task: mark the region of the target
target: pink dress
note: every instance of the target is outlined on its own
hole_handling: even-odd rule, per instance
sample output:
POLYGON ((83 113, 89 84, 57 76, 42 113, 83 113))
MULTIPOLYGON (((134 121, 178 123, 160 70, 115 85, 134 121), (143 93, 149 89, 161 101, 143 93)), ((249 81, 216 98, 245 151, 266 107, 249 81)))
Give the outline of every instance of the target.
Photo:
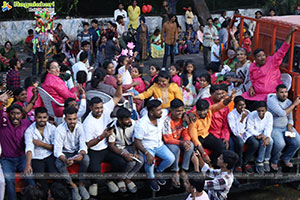
POLYGON ((253 101, 266 101, 268 93, 275 93, 276 91, 276 87, 283 82, 281 80, 281 75, 279 67, 282 61, 282 60, 289 49, 290 45, 284 42, 280 48, 273 56, 269 56, 266 60, 266 62, 264 66, 258 67, 255 62, 251 64, 249 69, 250 77, 251 82, 256 94, 252 97, 250 96, 249 91, 246 92, 242 94, 243 97, 248 100, 253 101))
POLYGON ((139 84, 137 87, 136 85, 134 89, 140 93, 144 92, 146 90, 146 86, 144 82, 141 77, 137 77, 139 78, 134 78, 133 81, 135 81, 139 82, 139 84))
POLYGON ((178 87, 181 87, 181 78, 177 75, 176 75, 172 77, 172 81, 178 85, 178 87))
MULTIPOLYGON (((59 77, 49 73, 46 76, 46 78, 42 85, 42 88, 48 92, 52 97, 60 103, 64 104, 65 100, 68 98, 72 98, 76 99, 76 95, 69 90, 66 85, 64 81, 60 78, 59 77)), ((62 117, 64 108, 63 106, 59 106, 53 103, 52 105, 56 117, 62 117)))

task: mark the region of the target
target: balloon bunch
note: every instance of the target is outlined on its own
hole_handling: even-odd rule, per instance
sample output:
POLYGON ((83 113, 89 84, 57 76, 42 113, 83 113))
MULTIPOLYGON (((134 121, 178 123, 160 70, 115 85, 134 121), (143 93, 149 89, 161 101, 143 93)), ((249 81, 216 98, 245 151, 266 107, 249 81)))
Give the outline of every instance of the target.
POLYGON ((132 57, 134 53, 133 54, 133 50, 135 46, 133 42, 129 42, 127 45, 127 48, 129 49, 122 49, 121 53, 116 57, 116 59, 117 61, 120 56, 125 56, 132 57))
POLYGON ((152 6, 148 4, 149 5, 143 5, 142 7, 142 11, 145 15, 145 13, 150 13, 152 9, 152 6))

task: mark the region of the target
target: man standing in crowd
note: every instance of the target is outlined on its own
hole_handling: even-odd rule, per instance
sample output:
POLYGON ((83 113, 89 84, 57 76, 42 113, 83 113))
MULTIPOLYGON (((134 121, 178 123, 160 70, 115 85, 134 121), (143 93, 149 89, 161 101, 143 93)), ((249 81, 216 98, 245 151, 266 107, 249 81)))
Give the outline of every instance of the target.
MULTIPOLYGON (((107 126, 111 120, 110 115, 116 105, 122 97, 122 83, 121 78, 118 74, 117 79, 117 83, 118 87, 114 96, 111 100, 104 104, 100 97, 93 97, 90 101, 90 107, 91 111, 87 117, 84 121, 83 125, 85 133, 87 147, 89 148, 90 164, 89 171, 93 173, 98 173, 101 171, 100 166, 102 162, 108 162, 112 164, 114 169, 112 170, 115 172, 122 172, 125 165, 126 165, 126 161, 122 158, 112 152, 108 148, 107 139, 112 133, 113 129, 109 129, 105 126, 107 126)), ((89 191, 92 196, 97 196, 98 190, 98 184, 96 179, 92 179, 92 184, 89 188, 89 191)), ((113 181, 108 181, 107 185, 112 193, 116 193, 119 189, 113 181)))
POLYGON ((96 43, 99 37, 100 37, 100 33, 101 31, 99 27, 98 26, 98 20, 94 19, 91 22, 92 27, 89 28, 88 31, 92 36, 92 40, 93 54, 94 58, 97 54, 97 48, 96 43))
MULTIPOLYGON (((26 164, 24 174, 26 175, 30 175, 33 173, 43 173, 47 172, 52 173, 56 173, 57 171, 55 164, 55 158, 52 153, 53 153, 54 136, 56 127, 48 122, 48 115, 46 107, 39 107, 35 109, 35 122, 29 126, 25 133, 25 140, 26 164)), ((46 193, 47 191, 48 193, 47 177, 43 177, 35 181, 40 184, 46 193)))
POLYGON ((273 129, 271 135, 273 142, 273 149, 271 155, 271 167, 274 171, 278 171, 278 165, 277 165, 279 158, 283 161, 286 167, 292 168, 293 164, 290 161, 300 147, 300 138, 299 134, 293 126, 294 125, 293 116, 293 111, 300 103, 300 97, 298 96, 294 102, 288 99, 288 90, 286 86, 281 84, 276 87, 276 94, 270 94, 267 99, 268 112, 269 110, 273 116, 273 129), (281 154, 286 145, 287 146, 286 150, 281 154))
POLYGON ((176 21, 176 17, 174 14, 170 14, 169 17, 169 21, 168 21, 163 24, 161 36, 162 36, 162 41, 161 45, 162 49, 165 43, 165 50, 163 60, 163 66, 161 67, 165 68, 167 66, 167 62, 168 56, 170 53, 171 61, 171 65, 175 64, 174 63, 174 47, 178 38, 177 25, 175 21, 176 21))
POLYGON ((203 52, 204 64, 207 68, 210 62, 211 48, 214 43, 213 38, 214 36, 218 36, 218 32, 216 28, 213 25, 213 20, 212 18, 208 18, 207 21, 208 24, 204 27, 203 37, 203 52))
MULTIPOLYGON (((24 150, 25 150, 24 135, 25 131, 30 125, 30 121, 26 119, 23 119, 23 115, 24 111, 22 107, 18 104, 14 104, 9 107, 6 113, 3 109, 3 104, 6 105, 10 96, 10 93, 3 93, 5 94, 0 96, 0 100, 2 104, 0 110, 0 143, 2 147, 2 152, 0 161, 2 169, 4 174, 7 194, 7 198, 10 200, 16 200, 17 198, 15 188, 15 174, 17 171, 24 172, 25 168, 25 162, 26 158, 24 150)), ((34 184, 34 181, 31 179, 27 179, 28 184, 34 184)))
POLYGON ((85 41, 89 42, 90 46, 90 48, 88 52, 89 54, 89 62, 91 62, 91 60, 93 53, 93 48, 94 50, 93 43, 93 37, 91 33, 89 31, 89 23, 85 22, 83 22, 83 30, 82 32, 78 34, 77 38, 79 42, 79 48, 80 50, 83 45, 82 43, 85 41))
POLYGON ((163 112, 161 106, 161 102, 158 100, 150 100, 147 105, 148 114, 141 118, 137 123, 134 130, 135 134, 135 143, 137 148, 144 154, 145 162, 145 169, 147 176, 150 188, 154 191, 160 191, 160 185, 165 185, 166 181, 161 177, 159 177, 155 181, 154 166, 155 161, 154 157, 157 156, 161 158, 162 160, 156 169, 156 172, 161 173, 167 168, 171 166, 175 160, 175 156, 162 141, 162 132, 164 120, 166 113, 162 116, 163 112))
POLYGON ((72 106, 65 109, 64 112, 65 117, 64 122, 57 127, 55 132, 54 145, 54 155, 56 159, 55 163, 58 170, 63 176, 69 186, 70 185, 72 188, 72 199, 81 199, 81 197, 86 200, 90 198, 90 196, 88 192, 84 186, 84 182, 83 173, 87 172, 89 164, 89 157, 87 154, 87 147, 85 141, 85 134, 83 130, 82 125, 78 120, 77 115, 78 110, 72 106), (79 163, 80 167, 79 180, 78 187, 73 181, 66 167, 73 165, 75 163, 79 163))
MULTIPOLYGON (((126 176, 124 177, 127 187, 131 193, 135 193, 137 190, 137 188, 133 181, 129 180, 140 170, 143 164, 144 160, 143 154, 139 153, 135 146, 133 144, 133 134, 135 122, 131 118, 131 112, 126 108, 120 108, 117 112, 117 121, 114 126, 114 130, 112 135, 108 139, 109 146, 110 150, 124 159, 127 163, 124 171, 126 176), (137 160, 133 158, 139 159, 137 160)), ((127 192, 125 190, 120 192, 127 192)))
POLYGON ((119 2, 118 5, 118 10, 117 8, 114 12, 114 19, 117 23, 117 18, 118 16, 122 16, 124 20, 125 24, 125 27, 128 27, 128 19, 126 10, 124 8, 124 4, 121 2, 119 2))

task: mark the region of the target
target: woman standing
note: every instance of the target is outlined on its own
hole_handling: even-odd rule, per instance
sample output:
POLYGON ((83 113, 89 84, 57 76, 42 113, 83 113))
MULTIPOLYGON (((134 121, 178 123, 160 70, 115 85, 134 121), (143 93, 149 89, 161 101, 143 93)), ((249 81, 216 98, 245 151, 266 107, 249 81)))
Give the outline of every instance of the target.
POLYGON ((136 48, 139 52, 140 65, 141 67, 144 66, 143 61, 146 60, 147 56, 147 54, 149 47, 149 41, 148 28, 146 24, 145 23, 145 18, 146 17, 142 16, 140 18, 140 25, 137 30, 137 44, 136 48))

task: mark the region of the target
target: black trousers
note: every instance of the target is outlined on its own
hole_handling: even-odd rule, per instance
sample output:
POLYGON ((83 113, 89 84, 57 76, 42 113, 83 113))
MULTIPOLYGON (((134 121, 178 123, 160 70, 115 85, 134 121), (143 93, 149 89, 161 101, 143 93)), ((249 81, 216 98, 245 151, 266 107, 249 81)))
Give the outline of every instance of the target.
POLYGON ((226 149, 226 147, 222 140, 218 138, 217 138, 211 133, 209 133, 209 135, 207 137, 203 138, 200 136, 198 138, 201 143, 204 149, 205 148, 213 151, 213 154, 211 156, 211 160, 213 165, 216 165, 217 161, 217 159, 220 155, 222 152, 222 151, 226 149))
MULTIPOLYGON (((55 160, 56 158, 52 155, 49 156, 41 160, 37 159, 32 159, 31 163, 32 165, 33 173, 42 173, 46 172, 51 173, 57 173, 58 171, 55 165, 55 160)), ((47 176, 43 177, 37 178, 36 177, 35 182, 40 184, 45 190, 46 191, 48 191, 47 176)))
POLYGON ((43 66, 45 59, 45 52, 38 52, 37 50, 36 54, 33 54, 33 60, 32 71, 32 75, 37 75, 37 59, 39 59, 38 75, 40 75, 41 74, 43 70, 43 66))
MULTIPOLYGON (((93 173, 97 173, 101 172, 101 164, 102 162, 106 162, 112 164, 113 170, 112 168, 112 172, 124 172, 127 162, 124 158, 118 155, 113 152, 109 151, 107 147, 106 149, 98 151, 93 150, 89 149, 89 153, 88 154, 90 158, 89 172, 93 173)), ((97 183, 97 180, 94 179, 90 180, 94 183, 97 183)))

